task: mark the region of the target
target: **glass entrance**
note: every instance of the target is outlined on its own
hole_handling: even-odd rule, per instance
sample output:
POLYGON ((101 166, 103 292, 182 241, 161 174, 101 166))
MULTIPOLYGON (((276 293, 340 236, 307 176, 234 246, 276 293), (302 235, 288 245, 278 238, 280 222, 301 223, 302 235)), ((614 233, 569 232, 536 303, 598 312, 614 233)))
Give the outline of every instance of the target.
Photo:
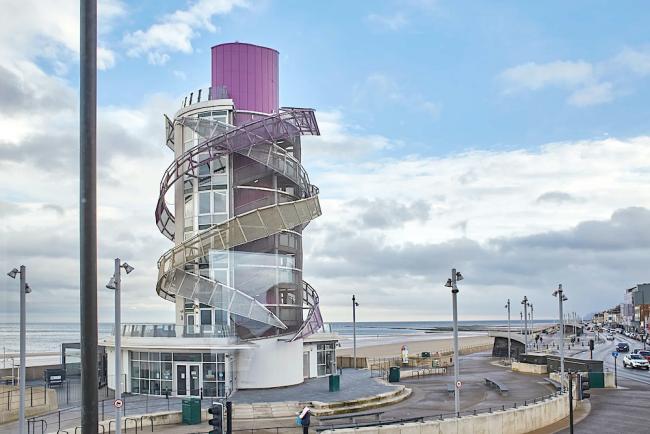
POLYGON ((200 396, 201 387, 200 368, 200 364, 176 364, 176 392, 177 396, 200 396))

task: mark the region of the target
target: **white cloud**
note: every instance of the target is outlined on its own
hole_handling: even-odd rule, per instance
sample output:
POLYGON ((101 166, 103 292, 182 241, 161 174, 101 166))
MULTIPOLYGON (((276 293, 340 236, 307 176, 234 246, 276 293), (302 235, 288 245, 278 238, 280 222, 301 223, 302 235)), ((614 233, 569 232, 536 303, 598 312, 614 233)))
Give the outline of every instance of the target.
POLYGON ((407 110, 423 113, 431 120, 438 120, 442 111, 442 107, 440 103, 428 100, 422 97, 421 93, 413 93, 409 92, 399 85, 397 81, 388 75, 381 73, 373 73, 366 77, 365 81, 356 87, 354 98, 356 102, 366 106, 372 106, 376 103, 383 104, 390 102, 398 105, 407 110))
MULTIPOLYGON (((628 227, 631 238, 639 230, 646 220, 621 219, 634 211, 619 211, 648 204, 642 199, 650 197, 650 136, 626 139, 589 140, 546 144, 537 151, 476 151, 442 157, 417 156, 349 161, 318 158, 310 141, 303 149, 303 157, 312 182, 320 187, 323 214, 305 230, 305 278, 319 291, 327 320, 344 320, 346 295, 354 290, 370 303, 366 320, 380 320, 384 306, 394 306, 392 318, 447 319, 447 308, 434 303, 421 303, 431 294, 439 294, 436 278, 442 282, 442 270, 459 263, 473 277, 467 283, 471 298, 466 308, 469 316, 492 315, 499 307, 490 307, 492 298, 537 293, 566 278, 573 290, 588 298, 589 309, 617 302, 626 283, 620 281, 620 267, 625 267, 630 285, 643 278, 644 268, 639 265, 649 250, 632 246, 615 254, 608 251, 615 234, 601 243, 597 239, 606 235, 597 229, 587 233, 583 229, 594 226, 582 222, 593 220, 609 222, 616 227, 628 227), (584 235, 582 252, 570 251, 575 247, 574 228, 584 235), (416 207, 429 211, 414 219, 402 210, 416 207), (587 297, 592 287, 600 290, 598 298, 587 297), (372 213, 375 224, 362 224, 372 213), (390 210, 395 211, 391 219, 385 216, 390 210)), ((540 312, 552 312, 551 302, 538 295, 540 312)), ((347 142, 344 127, 339 142, 347 142)))
MULTIPOLYGON (((7 17, 0 27, 0 55, 5 62, 19 59, 33 61, 40 58, 49 60, 60 74, 68 72, 67 64, 77 62, 79 50, 79 6, 77 1, 69 0, 61 0, 53 4, 36 0, 8 0, 3 2, 3 16, 7 17)), ((114 56, 103 42, 103 38, 110 32, 115 21, 125 13, 125 7, 120 0, 99 0, 98 7, 99 40, 102 47, 97 54, 103 56, 99 60, 104 68, 112 67, 114 63, 114 56)))
POLYGON ((97 68, 100 70, 104 70, 112 68, 115 64, 115 53, 111 50, 107 48, 99 46, 97 49, 97 68))
POLYGON ((612 101, 614 98, 613 85, 607 81, 603 83, 598 83, 578 89, 571 94, 568 99, 569 104, 580 107, 588 106, 600 104, 612 101))
POLYGON ((138 57, 146 53, 149 63, 157 65, 165 64, 169 59, 169 53, 177 52, 188 53, 193 52, 192 40, 198 36, 200 31, 204 30, 213 33, 217 31, 217 26, 213 24, 212 19, 215 15, 222 15, 230 13, 235 7, 247 7, 247 2, 243 0, 199 0, 194 2, 186 9, 178 10, 166 15, 157 23, 144 30, 139 30, 125 35, 124 42, 130 47, 127 53, 129 56, 138 57))
POLYGON ((321 136, 307 136, 302 139, 306 150, 304 157, 314 164, 327 164, 325 160, 329 161, 350 160, 356 160, 367 157, 379 151, 391 149, 401 146, 401 142, 391 140, 381 135, 365 133, 359 126, 351 126, 345 123, 343 113, 339 111, 318 111, 316 114, 321 136))
POLYGON ((396 31, 408 25, 409 21, 404 13, 398 12, 394 14, 389 16, 388 15, 370 14, 365 19, 371 24, 375 26, 385 30, 396 31))
POLYGON ((527 63, 513 67, 507 69, 500 74, 500 78, 503 82, 505 86, 506 92, 514 92, 525 89, 530 90, 538 90, 548 86, 555 86, 572 87, 581 85, 594 79, 594 72, 591 64, 583 61, 571 62, 573 61, 556 61, 544 64, 539 64, 532 62, 527 63))
POLYGON ((614 64, 630 71, 639 76, 645 76, 650 74, 650 52, 647 50, 638 50, 630 48, 624 48, 613 60, 614 64))
POLYGON ((650 75, 650 49, 634 49, 629 47, 620 51, 617 55, 596 63, 592 63, 581 60, 575 61, 556 61, 545 63, 528 62, 505 69, 497 77, 503 89, 504 94, 511 95, 527 91, 539 91, 543 89, 552 87, 564 89, 568 92, 567 103, 577 107, 584 107, 607 103, 630 92, 620 92, 619 88, 629 87, 629 82, 650 75))

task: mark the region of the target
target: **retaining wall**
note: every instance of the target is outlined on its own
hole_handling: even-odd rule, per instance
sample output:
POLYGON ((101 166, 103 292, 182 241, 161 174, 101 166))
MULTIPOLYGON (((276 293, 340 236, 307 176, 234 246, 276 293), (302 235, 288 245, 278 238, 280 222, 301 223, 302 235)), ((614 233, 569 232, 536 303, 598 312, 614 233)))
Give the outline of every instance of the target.
POLYGON ((551 398, 542 402, 508 410, 474 416, 466 416, 459 418, 446 419, 441 421, 433 421, 352 429, 344 429, 323 431, 323 433, 342 434, 448 434, 456 433, 473 434, 519 434, 539 429, 556 422, 568 416, 568 394, 557 397, 551 398))
POLYGON ((547 365, 541 365, 528 363, 518 362, 513 361, 511 366, 513 371, 525 373, 538 374, 545 374, 548 372, 547 365))

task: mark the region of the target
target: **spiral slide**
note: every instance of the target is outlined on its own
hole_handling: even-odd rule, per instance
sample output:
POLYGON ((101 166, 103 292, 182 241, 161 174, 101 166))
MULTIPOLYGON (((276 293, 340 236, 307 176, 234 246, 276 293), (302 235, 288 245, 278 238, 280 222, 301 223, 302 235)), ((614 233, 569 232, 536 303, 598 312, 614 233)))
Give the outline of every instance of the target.
MULTIPOLYGON (((296 195, 299 199, 289 201, 284 197, 276 203, 243 212, 220 224, 214 225, 177 245, 163 254, 158 262, 158 277, 156 291, 160 297, 173 302, 177 296, 196 301, 233 314, 234 321, 238 317, 256 321, 285 331, 288 327, 264 305, 243 291, 187 271, 185 265, 208 255, 211 250, 226 251, 238 246, 282 232, 302 228, 321 214, 317 187, 311 185, 306 172, 298 160, 276 143, 283 141, 290 141, 301 135, 318 135, 319 131, 313 110, 302 108, 281 108, 277 114, 266 115, 237 127, 204 118, 187 117, 176 120, 177 124, 190 128, 205 139, 178 157, 166 170, 160 185, 160 192, 155 212, 156 222, 161 233, 171 240, 175 240, 175 219, 166 202, 165 197, 175 183, 187 177, 197 177, 199 166, 223 156, 239 153, 263 165, 275 173, 291 180, 298 186, 296 195)), ((319 307, 318 293, 303 280, 303 308, 308 310, 301 327, 288 340, 294 340, 306 337, 320 329, 323 323, 319 307)), ((173 147, 173 124, 167 118, 167 145, 173 147)))

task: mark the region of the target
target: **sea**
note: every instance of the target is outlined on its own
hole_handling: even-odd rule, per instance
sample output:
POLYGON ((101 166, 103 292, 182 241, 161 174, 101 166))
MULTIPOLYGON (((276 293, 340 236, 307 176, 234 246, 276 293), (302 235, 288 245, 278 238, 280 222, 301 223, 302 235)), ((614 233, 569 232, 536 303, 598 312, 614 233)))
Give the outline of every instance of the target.
MULTIPOLYGON (((452 336, 452 321, 419 321, 415 322, 356 322, 357 347, 391 343, 403 343, 427 339, 445 339, 452 336)), ((60 363, 61 343, 73 343, 81 341, 79 323, 28 323, 26 340, 28 357, 27 366, 34 366, 60 363)), ((11 367, 13 363, 18 364, 19 340, 19 323, 0 323, 0 368, 11 367)), ((488 329, 503 329, 508 326, 505 320, 470 321, 459 321, 459 336, 477 336, 486 335, 488 329)), ((348 348, 352 346, 353 326, 352 322, 332 322, 325 325, 326 330, 336 333, 341 336, 341 348, 348 348)), ((112 335, 113 323, 99 323, 98 334, 100 339, 112 335)), ((535 319, 535 325, 552 324, 553 320, 535 319)), ((511 326, 513 330, 519 327, 519 321, 512 321, 511 326)))

